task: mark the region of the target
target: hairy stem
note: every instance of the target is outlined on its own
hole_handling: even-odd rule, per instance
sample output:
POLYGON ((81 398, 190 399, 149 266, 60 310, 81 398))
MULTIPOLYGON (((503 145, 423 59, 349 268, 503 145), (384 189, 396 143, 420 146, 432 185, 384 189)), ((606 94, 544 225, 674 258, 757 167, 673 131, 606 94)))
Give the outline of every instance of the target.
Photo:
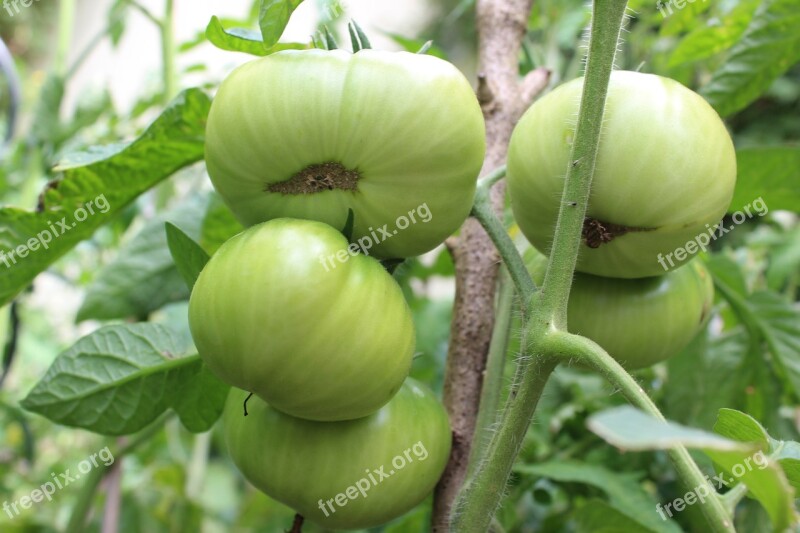
POLYGON ((486 366, 478 416, 476 424, 476 434, 469 463, 469 470, 468 474, 472 474, 489 443, 491 432, 499 417, 503 384, 504 371, 513 315, 514 301, 514 286, 506 269, 501 272, 499 280, 499 286, 496 310, 496 318, 486 366))
POLYGON ((527 313, 529 311, 528 306, 536 287, 528 271, 513 242, 509 236, 504 226, 495 214, 491 204, 489 194, 490 190, 486 185, 492 185, 481 183, 478 188, 472 211, 472 215, 479 221, 495 245, 511 277, 523 303, 523 307, 527 313))
MULTIPOLYGON (((614 359, 601 347, 587 338, 562 332, 552 334, 550 342, 554 352, 570 358, 579 360, 591 366, 605 377, 614 387, 618 389, 631 404, 660 420, 664 420, 664 416, 635 379, 614 359)), ((729 533, 734 530, 733 521, 723 499, 699 468, 685 447, 681 445, 668 450, 668 455, 685 485, 695 489, 705 486, 709 495, 701 505, 701 509, 705 515, 712 531, 729 533)))
POLYGON ((598 146, 607 90, 626 4, 625 0, 594 2, 587 66, 577 128, 552 250, 542 291, 533 294, 531 320, 526 326, 526 337, 523 347, 525 356, 520 359, 517 375, 521 375, 521 383, 515 383, 506 404, 501 425, 493 437, 486 455, 474 477, 459 497, 452 527, 458 532, 486 531, 501 500, 506 484, 545 385, 556 364, 549 342, 552 333, 559 329, 566 329, 566 307, 577 258, 598 146))

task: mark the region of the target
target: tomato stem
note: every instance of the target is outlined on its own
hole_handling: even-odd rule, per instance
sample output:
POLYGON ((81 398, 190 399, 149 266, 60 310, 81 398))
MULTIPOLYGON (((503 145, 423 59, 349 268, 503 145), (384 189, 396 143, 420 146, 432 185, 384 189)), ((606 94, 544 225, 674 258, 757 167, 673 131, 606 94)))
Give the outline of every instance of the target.
MULTIPOLYGON (((612 0, 607 2, 594 2, 587 69, 575 143, 565 185, 562 207, 559 214, 554 242, 543 289, 524 299, 532 311, 523 340, 523 356, 518 363, 517 376, 522 379, 515 381, 505 407, 501 424, 476 472, 459 495, 450 530, 461 532, 487 531, 501 499, 514 462, 520 450, 541 394, 557 362, 548 355, 552 352, 547 345, 548 335, 558 327, 566 330, 567 303, 577 258, 599 140, 604 104, 627 0, 612 0)), ((510 259, 512 265, 522 263, 519 253, 511 254, 506 243, 511 241, 504 229, 501 234, 490 222, 485 227, 492 238, 500 244, 502 257, 510 259)), ((480 186, 473 211, 481 216, 481 191, 486 189, 480 186)), ((481 223, 491 221, 490 217, 480 216, 481 223)))
POLYGON ((472 210, 472 214, 481 224, 489 235, 505 264, 523 303, 523 309, 526 315, 529 316, 531 296, 536 292, 536 287, 526 267, 522 258, 516 248, 505 227, 495 215, 491 202, 490 195, 491 186, 505 175, 505 166, 482 180, 477 187, 475 199, 472 210))

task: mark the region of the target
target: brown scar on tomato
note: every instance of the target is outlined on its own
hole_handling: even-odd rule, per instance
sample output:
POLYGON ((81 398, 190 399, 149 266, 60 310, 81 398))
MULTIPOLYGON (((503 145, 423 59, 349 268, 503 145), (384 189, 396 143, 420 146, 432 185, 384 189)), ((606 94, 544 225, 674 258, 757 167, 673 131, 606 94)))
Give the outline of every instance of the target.
POLYGON ((654 230, 656 228, 632 227, 605 222, 591 217, 585 217, 582 232, 582 238, 588 247, 594 249, 598 248, 603 244, 609 243, 616 238, 631 232, 641 232, 654 230))
POLYGON ((313 164, 298 172, 289 179, 281 182, 269 184, 265 187, 264 191, 287 195, 294 194, 312 194, 325 191, 335 190, 356 191, 358 182, 361 177, 357 170, 348 169, 338 162, 327 162, 320 164, 313 164))

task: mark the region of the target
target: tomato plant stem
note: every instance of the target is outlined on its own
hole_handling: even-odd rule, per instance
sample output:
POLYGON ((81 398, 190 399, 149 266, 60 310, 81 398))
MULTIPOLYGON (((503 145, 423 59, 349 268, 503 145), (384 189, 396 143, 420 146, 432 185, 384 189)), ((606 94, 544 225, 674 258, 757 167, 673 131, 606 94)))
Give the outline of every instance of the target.
MULTIPOLYGON (((526 326, 526 337, 523 341, 524 356, 520 361, 517 373, 522 379, 512 387, 498 432, 494 434, 485 458, 458 498, 451 529, 458 532, 486 531, 500 502, 514 462, 520 450, 543 389, 556 364, 547 345, 548 336, 557 328, 567 330, 567 304, 581 238, 581 234, 588 203, 591 181, 598 149, 605 100, 627 0, 610 0, 594 3, 587 66, 577 128, 554 239, 543 289, 525 301, 532 302, 531 320, 526 326)), ((514 255, 519 256, 512 244, 513 253, 503 241, 512 242, 504 230, 504 240, 496 229, 487 228, 487 232, 499 243, 498 248, 503 257, 515 263, 514 255)), ((480 192, 476 196, 476 217, 483 210, 480 192)), ((490 217, 483 216, 480 222, 491 221, 490 217)))
POLYGON ((498 279, 498 293, 495 322, 485 372, 478 415, 476 422, 475 439, 469 461, 468 476, 472 474, 489 443, 490 437, 490 432, 497 421, 500 411, 504 371, 513 315, 513 310, 515 302, 514 293, 514 286, 506 269, 502 269, 498 279))
MULTIPOLYGON (((579 360, 590 365, 605 377, 615 387, 620 391, 631 404, 660 420, 664 420, 662 413, 634 378, 612 357, 601 347, 587 338, 563 332, 556 332, 549 336, 549 347, 557 354, 579 360)), ((735 532, 732 519, 723 499, 706 478, 684 446, 677 446, 667 452, 685 486, 695 489, 705 486, 709 495, 700 506, 714 532, 735 532)))
POLYGON ((479 221, 494 243, 501 255, 527 312, 529 303, 536 287, 528 271, 513 242, 507 232, 505 227, 495 214, 491 204, 490 193, 491 185, 498 179, 491 176, 481 181, 476 192, 476 196, 472 211, 472 215, 479 221))
POLYGON ((75 11, 76 7, 75 0, 62 0, 59 5, 58 28, 58 42, 54 62, 54 70, 58 76, 62 76, 66 74, 68 56, 71 49, 71 44, 74 25, 75 11))

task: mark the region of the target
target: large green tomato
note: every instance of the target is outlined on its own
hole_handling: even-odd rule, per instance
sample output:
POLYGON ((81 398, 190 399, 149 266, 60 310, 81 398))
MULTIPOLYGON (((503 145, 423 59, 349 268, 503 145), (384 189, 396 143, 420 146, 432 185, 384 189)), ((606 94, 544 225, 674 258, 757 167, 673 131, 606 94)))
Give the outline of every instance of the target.
POLYGON ((382 407, 399 389, 411 366, 415 338, 411 314, 398 285, 376 259, 359 254, 347 254, 348 242, 337 230, 317 221, 278 219, 251 228, 227 241, 207 263, 194 287, 189 304, 190 328, 199 353, 211 370, 225 382, 256 394, 281 411, 300 417, 316 420, 343 420, 367 416, 382 407), (329 264, 324 258, 338 255, 344 261, 329 264))
POLYGON ((433 489, 444 469, 450 452, 451 432, 446 412, 428 389, 409 378, 394 398, 379 411, 368 417, 344 422, 313 422, 285 415, 253 396, 247 403, 248 417, 243 415, 243 402, 247 395, 244 391, 232 389, 223 417, 226 441, 233 461, 250 482, 271 497, 291 507, 308 519, 328 529, 357 529, 377 526, 405 513, 423 500, 433 489))
MULTIPOLYGON (((568 303, 568 328, 570 332, 582 335, 595 341, 627 369, 638 369, 652 365, 679 353, 705 325, 713 303, 714 290, 711 276, 701 260, 695 260, 662 276, 634 279, 607 278, 576 272, 568 303)), ((526 254, 526 261, 535 280, 541 283, 546 267, 546 257, 531 249, 526 254)))
MULTIPOLYGON (((634 278, 658 275, 689 260, 699 246, 693 241, 709 244, 709 232, 725 213, 732 199, 736 175, 736 162, 733 144, 719 116, 703 98, 675 81, 655 75, 615 70, 611 77, 599 151, 578 265, 580 271, 608 277, 634 278)), ((523 116, 512 135, 508 160, 508 181, 514 215, 523 233, 538 249, 549 253, 557 215, 570 156, 583 80, 576 79, 558 88, 535 103, 523 116)))
POLYGON ((280 217, 320 220, 338 228, 344 227, 350 209, 355 211, 353 239, 378 258, 401 258, 420 254, 433 249, 457 229, 469 214, 485 150, 485 137, 482 113, 471 85, 453 65, 433 56, 365 50, 352 54, 342 51, 309 50, 280 52, 238 67, 222 84, 211 107, 206 134, 206 163, 213 185, 245 226, 280 217))

